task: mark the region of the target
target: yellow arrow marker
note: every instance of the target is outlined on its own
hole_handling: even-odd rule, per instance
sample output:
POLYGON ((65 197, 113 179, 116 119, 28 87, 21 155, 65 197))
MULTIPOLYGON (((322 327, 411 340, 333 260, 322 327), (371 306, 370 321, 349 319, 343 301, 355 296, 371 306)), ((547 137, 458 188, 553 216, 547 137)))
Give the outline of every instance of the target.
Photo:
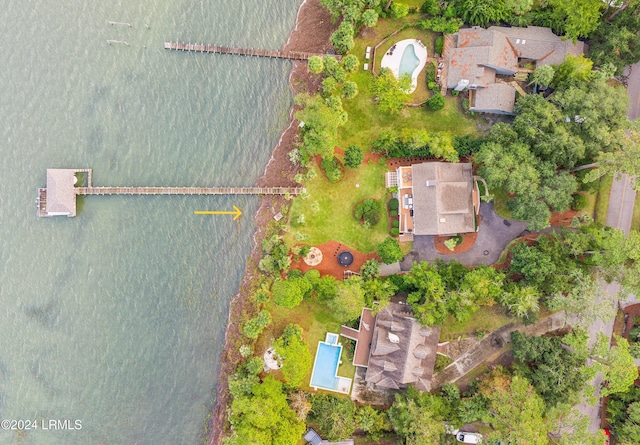
POLYGON ((234 215, 233 221, 237 220, 242 214, 242 211, 239 209, 234 205, 234 207, 233 205, 234 211, 195 211, 194 214, 199 215, 215 215, 219 214, 224 215, 234 215))

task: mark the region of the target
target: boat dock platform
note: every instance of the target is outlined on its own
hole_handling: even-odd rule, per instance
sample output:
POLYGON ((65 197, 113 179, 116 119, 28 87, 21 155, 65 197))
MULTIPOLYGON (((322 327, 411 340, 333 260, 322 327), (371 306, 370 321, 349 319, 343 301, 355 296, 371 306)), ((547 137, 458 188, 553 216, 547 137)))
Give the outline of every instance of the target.
POLYGON ((138 187, 96 187, 92 184, 92 169, 47 169, 46 187, 38 189, 37 201, 38 217, 64 216, 76 217, 76 196, 81 195, 300 195, 304 189, 300 187, 150 187, 146 186, 138 187), (76 186, 79 181, 77 174, 86 174, 86 186, 76 186))
POLYGON ((317 56, 322 57, 328 55, 337 58, 339 61, 342 57, 338 55, 293 51, 283 51, 247 48, 231 47, 194 43, 164 42, 164 48, 170 50, 207 53, 239 55, 296 60, 307 60, 313 56, 317 56))

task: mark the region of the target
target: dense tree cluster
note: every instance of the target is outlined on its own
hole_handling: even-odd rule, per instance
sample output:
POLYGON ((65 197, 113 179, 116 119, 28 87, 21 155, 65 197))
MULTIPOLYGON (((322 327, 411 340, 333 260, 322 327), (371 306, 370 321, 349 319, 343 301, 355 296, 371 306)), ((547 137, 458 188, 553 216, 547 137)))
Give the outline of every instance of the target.
POLYGON ((408 93, 411 88, 411 76, 405 73, 398 79, 389 68, 381 68, 379 75, 374 78, 372 83, 371 90, 375 96, 375 100, 380 110, 385 113, 392 114, 397 114, 401 111, 408 99, 408 93))
POLYGON ((590 36, 590 48, 589 55, 597 66, 603 66, 607 64, 613 64, 618 75, 623 73, 625 66, 633 64, 640 61, 640 26, 640 2, 636 0, 623 2, 620 13, 611 12, 607 20, 602 20, 597 28, 590 36))
POLYGON ((292 386, 300 386, 311 369, 312 359, 307 346, 303 338, 303 332, 301 327, 295 324, 291 324, 286 326, 282 335, 274 341, 274 346, 285 382, 292 386))
POLYGON ((342 107, 340 97, 332 96, 326 99, 320 96, 310 96, 306 94, 301 94, 296 97, 296 103, 304 108, 296 112, 296 119, 304 123, 300 133, 302 142, 299 146, 300 154, 302 162, 306 165, 310 161, 311 157, 318 154, 325 158, 329 158, 333 157, 333 152, 336 142, 338 128, 344 125, 347 121, 347 114, 342 107))
POLYGON ((458 162, 459 153, 456 150, 456 139, 448 132, 428 132, 422 129, 405 128, 399 131, 393 130, 386 130, 382 131, 372 145, 373 151, 379 153, 383 154, 388 157, 398 157, 429 156, 441 158, 451 162, 458 162))
POLYGON ((529 221, 531 229, 537 230, 547 225, 551 212, 567 210, 571 203, 571 195, 577 190, 578 184, 569 170, 582 162, 594 159, 601 152, 612 152, 619 149, 627 127, 626 112, 628 101, 624 88, 612 87, 599 79, 587 83, 583 82, 557 92, 549 102, 539 95, 530 95, 520 98, 516 105, 516 117, 512 125, 498 124, 492 127, 476 157, 476 161, 482 165, 480 173, 487 181, 490 187, 503 189, 510 197, 508 204, 516 218, 529 221))
MULTIPOLYGON (((342 20, 339 27, 332 35, 330 40, 336 51, 342 54, 346 54, 354 45, 353 40, 358 29, 363 26, 373 27, 377 22, 379 14, 382 13, 381 4, 381 0, 321 0, 321 5, 329 11, 335 20, 342 20)), ((391 13, 399 18, 403 11, 394 4, 391 13)))

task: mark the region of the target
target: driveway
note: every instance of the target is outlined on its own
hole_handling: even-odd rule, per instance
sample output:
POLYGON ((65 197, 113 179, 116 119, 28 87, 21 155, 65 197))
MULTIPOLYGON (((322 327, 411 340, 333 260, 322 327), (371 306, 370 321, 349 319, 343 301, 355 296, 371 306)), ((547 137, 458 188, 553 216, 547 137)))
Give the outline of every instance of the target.
POLYGON ((484 264, 489 265, 495 263, 509 242, 521 235, 526 228, 526 222, 511 220, 507 220, 495 214, 493 202, 486 203, 482 202, 480 208, 481 222, 477 238, 473 247, 466 252, 458 254, 442 255, 435 250, 434 235, 418 235, 414 236, 413 250, 408 254, 400 264, 402 271, 409 271, 414 261, 420 261, 434 262, 437 258, 447 262, 455 260, 466 266, 476 266, 484 264))

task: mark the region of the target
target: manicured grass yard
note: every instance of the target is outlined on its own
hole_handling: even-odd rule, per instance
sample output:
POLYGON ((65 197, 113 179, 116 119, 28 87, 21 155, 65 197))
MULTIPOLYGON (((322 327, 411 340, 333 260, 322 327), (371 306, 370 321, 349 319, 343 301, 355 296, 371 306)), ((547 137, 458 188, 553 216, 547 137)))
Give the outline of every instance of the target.
POLYGON ((305 200, 298 196, 294 201, 290 213, 290 223, 293 231, 284 237, 290 246, 300 242, 294 234, 297 233, 310 236, 302 242, 313 245, 333 240, 341 242, 363 253, 373 252, 379 243, 386 239, 389 222, 386 210, 386 201, 389 196, 385 188, 385 172, 389 170, 384 163, 365 163, 356 169, 346 168, 344 177, 341 182, 334 184, 328 183, 314 161, 313 166, 317 173, 316 178, 306 181, 304 185, 310 196, 305 200), (382 207, 378 224, 370 228, 366 228, 352 216, 352 207, 359 201, 369 197, 379 200, 382 207), (305 225, 296 224, 300 215, 304 215, 305 225))
MULTIPOLYGON (((344 101, 343 106, 349 117, 348 123, 339 130, 338 145, 344 149, 353 144, 360 146, 365 152, 370 150, 371 144, 383 130, 409 128, 424 129, 428 131, 449 131, 454 134, 461 135, 478 133, 475 120, 464 115, 459 107, 456 98, 447 97, 445 108, 436 112, 423 107, 406 107, 400 114, 394 115, 379 112, 371 95, 371 84, 373 77, 371 71, 360 70, 348 77, 358 84, 359 94, 353 99, 344 101)), ((362 65, 367 46, 374 47, 390 34, 397 30, 404 24, 412 24, 418 21, 419 15, 410 15, 400 20, 381 19, 376 27, 367 31, 364 37, 358 37, 351 52, 358 57, 362 65)), ((375 64, 378 70, 383 54, 397 41, 410 38, 418 38, 426 45, 429 57, 433 57, 435 33, 410 27, 399 32, 379 47, 376 53, 375 64)), ((418 87, 410 98, 410 103, 422 103, 431 96, 426 87, 426 74, 424 69, 417 79, 418 87)))
MULTIPOLYGON (((272 316, 272 324, 265 331, 261 337, 263 343, 256 346, 256 351, 261 351, 270 346, 266 343, 272 338, 280 336, 285 326, 291 323, 295 323, 301 326, 304 332, 304 337, 313 361, 315 357, 319 341, 324 341, 327 332, 340 333, 341 323, 334 317, 334 313, 325 305, 316 301, 306 300, 294 309, 280 307, 274 304, 268 308, 272 316)), ((353 379, 356 370, 351 360, 346 357, 345 340, 340 338, 343 348, 341 358, 342 362, 338 369, 338 375, 353 379)), ((300 389, 313 392, 309 385, 312 370, 310 370, 300 389)))
POLYGON ((581 192, 582 195, 586 197, 587 203, 586 207, 584 208, 584 212, 588 215, 592 217, 594 216, 597 194, 592 192, 581 192))

